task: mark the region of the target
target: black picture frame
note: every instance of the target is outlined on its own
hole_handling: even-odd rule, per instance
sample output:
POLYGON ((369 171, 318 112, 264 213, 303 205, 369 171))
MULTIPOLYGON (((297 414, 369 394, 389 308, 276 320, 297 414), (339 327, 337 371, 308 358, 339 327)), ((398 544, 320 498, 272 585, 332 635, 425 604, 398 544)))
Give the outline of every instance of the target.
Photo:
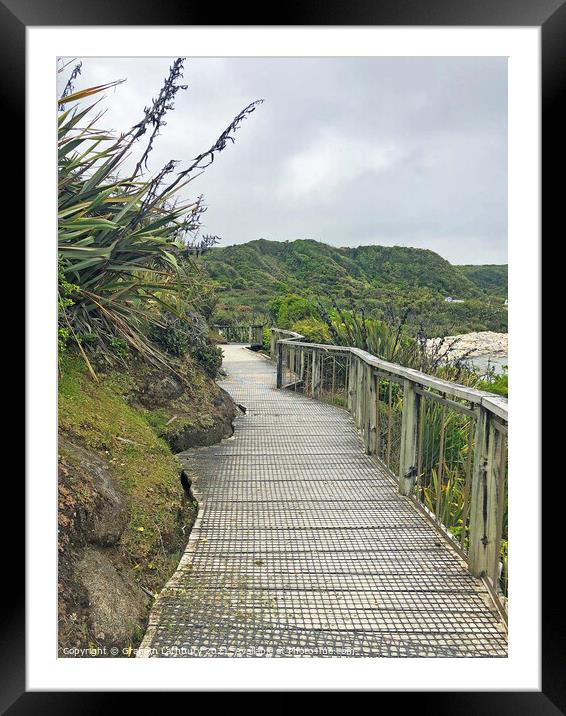
MULTIPOLYGON (((5 129, 4 137, 21 146, 25 144, 25 96, 26 26, 140 25, 153 26, 190 25, 263 25, 502 26, 540 26, 542 39, 543 185, 546 191, 543 203, 543 228, 559 227, 558 212, 562 213, 564 182, 560 179, 563 159, 557 148, 563 144, 564 114, 559 105, 566 78, 566 0, 387 0, 380 2, 373 0, 328 0, 323 4, 315 2, 288 2, 277 7, 277 17, 263 16, 256 6, 236 4, 221 9, 221 23, 209 22, 219 16, 218 9, 207 5, 177 2, 155 3, 148 0, 123 0, 113 3, 96 0, 0 0, 0 51, 5 129)), ((553 499, 552 493, 543 495, 543 551, 542 692, 462 692, 381 694, 379 704, 383 709, 385 697, 395 699, 395 708, 416 708, 419 714, 514 714, 521 713, 547 715, 566 713, 564 607, 556 574, 561 563, 559 538, 553 540, 552 529, 563 521, 560 500, 553 499)), ((18 716, 22 714, 92 714, 108 707, 110 700, 119 699, 123 708, 133 708, 131 694, 94 692, 27 692, 25 686, 25 649, 24 530, 6 537, 3 571, 7 582, 2 594, 6 603, 0 613, 0 712, 18 716)), ((4 486, 4 505, 23 504, 23 481, 10 474, 10 487, 4 486)), ((23 186, 24 165, 21 152, 10 164, 10 173, 21 173, 23 186)), ((145 693, 145 710, 155 706, 152 694, 145 693)), ((557 478, 556 469, 552 465, 550 477, 557 478)), ((23 197, 21 189, 13 195, 23 197)), ((528 376, 532 384, 538 377, 528 376)))

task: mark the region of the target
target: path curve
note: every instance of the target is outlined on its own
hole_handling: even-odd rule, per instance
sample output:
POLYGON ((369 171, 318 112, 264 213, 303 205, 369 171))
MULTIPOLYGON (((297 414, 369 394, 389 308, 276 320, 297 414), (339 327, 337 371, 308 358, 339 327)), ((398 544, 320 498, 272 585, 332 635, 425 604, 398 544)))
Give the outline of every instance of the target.
POLYGON ((241 346, 224 346, 224 367, 228 375, 221 384, 247 411, 236 420, 234 437, 215 446, 183 452, 179 456, 194 476, 193 491, 201 509, 180 565, 155 602, 139 656, 161 657, 168 656, 381 656, 500 657, 508 655, 504 628, 481 581, 471 577, 460 557, 441 540, 435 530, 396 489, 371 456, 366 455, 350 415, 345 410, 275 387, 275 368, 271 361, 241 346))

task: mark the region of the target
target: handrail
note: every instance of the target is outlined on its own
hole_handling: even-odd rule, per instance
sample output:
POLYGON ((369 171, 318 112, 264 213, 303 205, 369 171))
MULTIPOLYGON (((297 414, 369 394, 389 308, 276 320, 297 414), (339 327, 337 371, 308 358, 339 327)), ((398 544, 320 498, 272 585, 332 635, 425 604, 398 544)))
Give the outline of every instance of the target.
POLYGON ((306 342, 305 336, 292 331, 271 328, 271 358, 277 362, 277 387, 299 390, 315 398, 337 403, 351 412, 368 454, 373 454, 397 482, 399 492, 413 500, 436 524, 439 529, 454 539, 472 574, 485 577, 492 592, 498 595, 498 606, 506 605, 507 424, 508 416, 507 399, 495 394, 455 383, 386 361, 358 348, 306 342))
POLYGON ((213 326, 219 333, 225 337, 228 342, 237 343, 250 343, 251 346, 256 348, 263 345, 263 336, 264 324, 240 324, 232 325, 228 324, 218 325, 213 326))
POLYGON ((357 356, 368 365, 400 378, 409 380, 414 383, 432 388, 450 396, 466 400, 482 406, 502 419, 507 420, 507 399, 496 394, 476 389, 432 376, 423 372, 386 361, 358 348, 353 347, 311 343, 301 341, 305 336, 291 331, 272 328, 272 343, 271 358, 276 360, 273 338, 274 332, 289 335, 289 338, 279 339, 274 343, 291 344, 296 346, 333 352, 346 353, 357 356))

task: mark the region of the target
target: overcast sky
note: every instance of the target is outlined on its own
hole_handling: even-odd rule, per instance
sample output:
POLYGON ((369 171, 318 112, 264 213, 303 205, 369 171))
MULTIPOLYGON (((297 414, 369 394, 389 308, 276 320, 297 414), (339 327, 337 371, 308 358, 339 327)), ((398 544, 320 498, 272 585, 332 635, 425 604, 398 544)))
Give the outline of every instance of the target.
MULTIPOLYGON (((277 240, 311 238, 342 247, 366 244, 401 245, 433 249, 453 263, 507 263, 507 63, 505 58, 410 58, 203 58, 186 60, 184 81, 189 90, 177 93, 176 104, 150 156, 149 169, 155 171, 171 158, 186 162, 210 146, 235 115, 253 99, 266 100, 243 124, 235 140, 186 191, 189 197, 203 193, 207 204, 203 232, 221 236, 221 246, 262 238, 277 240)), ((141 58, 137 59, 83 58, 82 74, 74 89, 126 77, 128 81, 108 93, 103 127, 123 131, 140 119, 143 109, 158 92, 172 59, 141 58)))

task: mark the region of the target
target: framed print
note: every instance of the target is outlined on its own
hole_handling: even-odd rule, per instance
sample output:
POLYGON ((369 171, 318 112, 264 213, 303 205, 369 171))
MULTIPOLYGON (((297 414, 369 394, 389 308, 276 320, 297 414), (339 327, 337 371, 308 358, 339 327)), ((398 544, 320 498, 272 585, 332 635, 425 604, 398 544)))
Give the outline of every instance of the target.
POLYGON ((566 13, 561 2, 457 6, 439 2, 294 8, 264 26, 240 9, 209 25, 206 11, 126 2, 111 10, 92 3, 24 4, 2 2, 4 89, 10 135, 26 126, 26 533, 10 541, 1 669, 3 709, 9 712, 99 710, 114 691, 388 691, 447 712, 563 713, 563 617, 556 582, 560 540, 547 532, 560 522, 558 497, 547 498, 542 519, 540 309, 541 215, 549 227, 561 203, 550 180, 542 215, 541 172, 557 169, 566 13))

